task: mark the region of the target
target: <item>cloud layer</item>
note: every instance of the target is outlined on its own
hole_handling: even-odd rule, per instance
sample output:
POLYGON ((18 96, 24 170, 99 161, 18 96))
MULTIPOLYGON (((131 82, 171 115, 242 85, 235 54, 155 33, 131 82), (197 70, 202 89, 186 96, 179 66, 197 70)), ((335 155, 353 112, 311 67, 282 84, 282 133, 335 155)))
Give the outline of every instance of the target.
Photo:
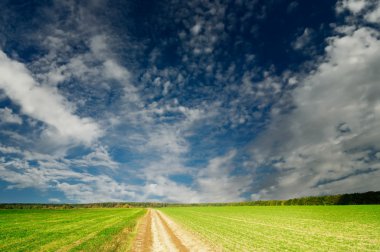
POLYGON ((227 3, 223 1, 169 1, 162 2, 128 1, 114 3, 103 1, 55 1, 49 6, 42 3, 31 4, 27 9, 16 4, 0 4, 0 47, 0 192, 10 198, 22 192, 27 196, 30 188, 36 189, 41 198, 30 199, 51 202, 140 201, 217 202, 297 197, 301 196, 379 190, 376 184, 380 176, 380 135, 376 130, 380 127, 379 79, 380 61, 379 4, 371 1, 341 0, 334 3, 305 4, 297 1, 236 1, 227 3), (33 28, 27 23, 25 19, 33 20, 33 28))
MULTIPOLYGON (((377 181, 380 175, 378 154, 380 150, 378 128, 380 124, 379 117, 379 110, 380 104, 378 99, 380 90, 378 78, 380 49, 379 32, 371 28, 352 25, 343 27, 337 27, 337 35, 327 38, 326 56, 313 72, 303 77, 302 83, 292 94, 295 108, 290 112, 273 119, 267 131, 255 142, 252 149, 254 157, 258 162, 256 166, 270 165, 276 169, 265 188, 252 195, 252 198, 285 198, 312 195, 365 191, 378 189, 377 181)), ((365 6, 365 2, 351 1, 344 1, 342 6, 347 8, 355 15, 365 6)))

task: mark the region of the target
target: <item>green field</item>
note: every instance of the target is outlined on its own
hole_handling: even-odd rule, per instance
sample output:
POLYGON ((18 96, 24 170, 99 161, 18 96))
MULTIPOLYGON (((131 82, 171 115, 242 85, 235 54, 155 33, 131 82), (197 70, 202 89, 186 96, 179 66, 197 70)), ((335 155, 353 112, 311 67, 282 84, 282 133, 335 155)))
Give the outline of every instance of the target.
POLYGON ((380 205, 363 205, 361 206, 259 206, 254 207, 250 206, 236 207, 232 206, 224 207, 193 207, 167 208, 159 209, 178 223, 207 240, 217 248, 222 248, 226 251, 380 251, 380 205))
MULTIPOLYGON (((244 206, 159 208, 160 210, 182 226, 197 234, 219 251, 285 251, 380 251, 380 205, 363 205, 355 206, 244 206)), ((46 209, 26 210, 0 210, 0 251, 126 251, 131 244, 134 234, 136 222, 147 210, 136 208, 128 209, 118 208, 87 208, 89 209, 50 210, 46 209)))
POLYGON ((0 210, 0 251, 103 251, 123 251, 127 249, 130 244, 134 234, 134 228, 136 224, 136 220, 145 213, 145 209, 129 209, 106 208, 102 209, 81 209, 59 210, 0 210))

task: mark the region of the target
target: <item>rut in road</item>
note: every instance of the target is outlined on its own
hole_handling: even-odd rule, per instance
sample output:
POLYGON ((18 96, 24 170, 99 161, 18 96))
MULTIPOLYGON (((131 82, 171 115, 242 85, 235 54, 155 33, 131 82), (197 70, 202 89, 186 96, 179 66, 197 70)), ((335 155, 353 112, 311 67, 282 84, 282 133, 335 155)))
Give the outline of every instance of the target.
POLYGON ((152 251, 156 252, 163 251, 185 251, 219 251, 214 249, 196 236, 181 227, 164 214, 157 210, 149 209, 147 213, 140 222, 138 228, 138 232, 134 243, 132 247, 132 252, 145 252, 152 251))

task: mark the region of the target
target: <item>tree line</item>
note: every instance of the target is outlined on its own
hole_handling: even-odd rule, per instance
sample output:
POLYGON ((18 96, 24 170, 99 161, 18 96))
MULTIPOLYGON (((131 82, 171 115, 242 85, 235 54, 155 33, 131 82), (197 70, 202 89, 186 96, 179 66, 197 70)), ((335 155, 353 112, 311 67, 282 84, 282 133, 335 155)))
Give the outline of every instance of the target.
POLYGON ((380 204, 380 191, 369 191, 371 192, 345 194, 321 196, 313 196, 289 199, 285 200, 269 200, 251 201, 241 202, 219 203, 205 203, 193 204, 171 203, 149 202, 107 202, 99 203, 77 204, 45 204, 23 203, 6 203, 0 204, 0 209, 66 209, 89 208, 149 208, 172 207, 201 206, 278 206, 301 205, 352 205, 375 204, 380 204))
POLYGON ((283 206, 292 205, 361 205, 380 204, 380 191, 375 192, 371 191, 369 192, 361 193, 341 194, 337 195, 315 196, 310 196, 306 197, 296 198, 285 200, 270 200, 260 201, 240 202, 236 204, 239 205, 266 206, 272 206, 285 205, 283 206))
POLYGON ((167 203, 149 202, 103 202, 101 203, 96 203, 74 204, 62 204, 56 203, 58 204, 44 203, 0 203, 0 209, 67 209, 90 208, 152 208, 163 207, 167 205, 167 203))
POLYGON ((212 203, 190 204, 170 204, 170 206, 280 206, 303 205, 363 205, 380 204, 380 191, 368 191, 370 192, 361 193, 341 194, 337 195, 315 196, 311 196, 298 198, 294 198, 285 200, 270 200, 248 201, 242 202, 220 203, 212 203))

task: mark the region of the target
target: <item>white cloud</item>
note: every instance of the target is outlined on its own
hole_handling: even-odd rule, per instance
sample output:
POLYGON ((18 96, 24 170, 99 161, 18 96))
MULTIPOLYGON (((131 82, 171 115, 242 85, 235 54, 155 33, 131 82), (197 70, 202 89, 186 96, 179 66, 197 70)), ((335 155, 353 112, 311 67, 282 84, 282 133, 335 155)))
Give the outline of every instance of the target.
MULTIPOLYGON (((187 2, 188 6, 188 10, 180 13, 179 18, 181 18, 181 22, 186 26, 185 31, 180 32, 179 36, 183 43, 183 60, 186 61, 194 56, 199 57, 209 57, 201 64, 207 64, 207 65, 215 63, 211 61, 210 54, 217 49, 216 45, 225 34, 225 29, 223 19, 226 12, 226 5, 222 3, 210 1, 193 1, 187 2), (197 15, 190 11, 191 9, 195 9, 197 15), (202 9, 198 7, 202 5, 202 9)), ((191 66, 195 70, 198 68, 189 64, 188 67, 191 66)), ((200 62, 195 63, 199 64, 200 62)))
POLYGON ((107 54, 109 53, 109 49, 107 45, 107 37, 103 34, 101 35, 97 35, 93 36, 90 40, 90 45, 89 45, 92 52, 98 59, 103 59, 107 58, 107 54))
POLYGON ((312 30, 306 27, 302 35, 299 36, 292 44, 293 49, 296 50, 300 50, 304 48, 309 42, 310 44, 312 34, 312 30))
POLYGON ((198 23, 194 25, 191 29, 192 34, 194 35, 198 35, 201 30, 202 26, 200 23, 198 23))
POLYGON ((380 23, 380 3, 378 3, 373 10, 365 15, 366 20, 373 23, 380 23))
POLYGON ((252 176, 248 175, 234 174, 236 168, 233 160, 236 155, 236 151, 234 150, 223 156, 213 158, 209 162, 207 166, 197 169, 193 169, 189 167, 184 167, 180 161, 174 157, 170 161, 170 158, 156 162, 152 166, 145 169, 147 181, 146 185, 141 189, 144 193, 141 200, 162 200, 172 202, 197 203, 202 202, 227 202, 243 200, 242 194, 248 191, 252 182, 252 176), (174 174, 187 176, 193 180, 187 185, 175 182, 167 176, 174 174))
POLYGON ((372 23, 379 23, 380 21, 380 4, 378 1, 364 0, 342 0, 337 2, 337 12, 340 13, 345 10, 347 10, 351 12, 354 16, 361 18, 360 15, 364 13, 364 20, 365 20, 372 23))
POLYGON ((201 202, 201 195, 195 190, 188 186, 179 184, 163 176, 156 176, 156 180, 146 184, 145 187, 141 188, 144 192, 143 201, 157 201, 157 196, 162 198, 166 201, 173 202, 188 202, 188 203, 192 202, 194 203, 201 202))
POLYGON ((79 159, 74 159, 70 161, 70 164, 74 166, 75 167, 103 167, 108 168, 115 169, 119 167, 119 164, 113 160, 110 156, 106 147, 102 146, 98 146, 90 153, 89 154, 84 156, 79 159))
POLYGON ((62 201, 60 199, 56 198, 50 198, 47 200, 51 203, 59 203, 62 201))
POLYGON ((337 11, 340 12, 341 12, 346 9, 350 11, 354 14, 358 14, 360 12, 367 6, 370 1, 366 0, 342 0, 337 3, 337 11))
POLYGON ((63 141, 69 141, 80 142, 85 144, 89 144, 98 138, 102 133, 98 125, 89 118, 81 118, 74 114, 70 104, 60 95, 56 89, 39 85, 33 78, 30 73, 23 64, 9 58, 2 52, 0 52, 0 88, 4 90, 8 97, 14 102, 21 106, 21 112, 45 123, 49 126, 44 132, 45 136, 52 139, 57 138, 63 141))
POLYGON ((166 81, 163 86, 164 88, 162 94, 164 96, 168 94, 171 84, 170 81, 166 81))
POLYGON ((371 158, 372 151, 380 150, 380 135, 378 131, 380 124, 380 87, 379 83, 380 61, 380 33, 376 30, 370 28, 360 27, 351 29, 345 29, 348 33, 328 38, 325 61, 318 66, 317 70, 301 80, 302 85, 295 89, 293 93, 295 109, 286 115, 278 115, 274 118, 267 131, 253 143, 253 155, 257 163, 256 167, 265 166, 273 166, 276 171, 264 181, 265 187, 251 198, 284 198, 320 194, 329 194, 376 190, 376 180, 379 181, 379 163, 371 158))
MULTIPOLYGON (((27 47, 36 42, 42 53, 25 65, 12 59, 0 51, 0 88, 12 102, 20 106, 20 114, 29 116, 24 122, 34 122, 22 135, 16 132, 2 130, 1 133, 17 143, 20 148, 0 145, 0 154, 17 158, 11 162, 6 158, 0 159, 0 179, 9 183, 9 188, 35 188, 41 190, 55 190, 62 191, 68 199, 79 202, 88 202, 116 200, 138 200, 128 186, 122 182, 118 182, 109 176, 119 176, 122 171, 118 170, 119 164, 113 160, 107 148, 99 142, 107 129, 100 126, 112 127, 119 122, 119 118, 126 119, 119 115, 128 112, 136 112, 135 106, 141 101, 137 90, 130 82, 130 72, 120 62, 115 54, 109 50, 113 38, 102 29, 101 21, 93 16, 92 8, 102 8, 92 3, 77 3, 73 1, 56 1, 48 8, 41 7, 38 11, 44 14, 44 19, 49 20, 46 25, 41 23, 36 29, 25 35, 27 47), (104 111, 99 108, 106 103, 102 99, 117 87, 117 101, 104 111), (75 151, 71 152, 67 150, 79 144, 85 144, 85 151, 92 150, 87 156, 75 151), (85 115, 92 114, 92 110, 96 112, 96 121, 85 115), (57 13, 65 13, 65 19, 58 18, 57 13), (96 104, 90 99, 96 96, 96 104), (108 126, 108 121, 115 122, 108 126), (34 137, 39 137, 37 144, 34 137), (131 104, 133 111, 128 109, 131 104), (65 155, 70 153, 70 159, 65 155), (121 91, 120 99, 118 87, 121 91), (106 167, 112 169, 98 169, 106 167)), ((123 46, 128 42, 123 41, 123 46)))
POLYGON ((81 180, 76 182, 77 183, 61 182, 57 183, 56 188, 64 193, 68 199, 81 203, 102 202, 117 202, 129 200, 136 201, 138 200, 137 195, 138 195, 135 191, 136 189, 131 186, 126 185, 118 182, 108 176, 104 175, 100 175, 96 176, 87 175, 82 177, 81 180))
POLYGON ((21 158, 14 158, 10 161, 4 161, 0 162, 0 171, 1 179, 11 184, 6 188, 10 189, 17 188, 35 188, 41 190, 46 190, 53 187, 56 182, 57 181, 65 179, 78 179, 85 175, 69 170, 64 163, 55 164, 55 165, 48 167, 40 166, 42 167, 31 166, 25 159, 21 158))
POLYGON ((12 110, 6 107, 7 108, 0 109, 0 124, 3 123, 21 124, 22 124, 22 119, 19 115, 15 114, 14 114, 12 110))
POLYGON ((241 175, 233 175, 235 168, 233 163, 233 159, 236 155, 236 151, 234 150, 228 153, 224 156, 214 158, 209 161, 208 166, 200 170, 196 178, 197 190, 198 191, 202 202, 226 202, 243 200, 241 195, 245 192, 248 191, 252 182, 252 176, 247 174, 241 175))
MULTIPOLYGON (((0 152, 17 154, 21 157, 15 157, 9 160, 0 158, 0 176, 1 180, 9 183, 6 189, 17 189, 34 188, 42 191, 53 190, 61 191, 69 200, 82 203, 87 202, 139 200, 137 196, 140 189, 114 180, 115 179, 103 174, 95 175, 82 171, 78 171, 74 161, 60 158, 56 159, 48 155, 40 155, 37 153, 24 152, 16 148, 0 146, 0 152), (28 160, 37 161, 38 165, 31 165, 28 160), (71 166, 75 167, 76 171, 72 170, 71 166)), ((56 199, 54 202, 58 202, 56 199)))
MULTIPOLYGON (((368 145, 377 147, 376 119, 379 107, 376 102, 377 92, 375 82, 378 63, 375 35, 376 31, 348 26, 340 29, 340 36, 330 38, 324 65, 306 78, 293 73, 280 78, 264 72, 264 81, 254 82, 263 70, 251 68, 254 56, 246 55, 249 66, 232 63, 228 68, 214 62, 225 52, 218 52, 229 30, 239 28, 242 32, 246 27, 237 27, 252 17, 246 15, 239 17, 223 3, 211 1, 189 1, 187 9, 180 12, 176 21, 185 27, 179 36, 182 43, 183 64, 179 67, 155 68, 154 63, 160 62, 161 52, 159 46, 153 50, 149 58, 151 68, 137 76, 132 75, 111 49, 119 41, 90 22, 95 20, 87 6, 70 1, 56 1, 56 11, 48 11, 54 19, 58 10, 65 9, 69 16, 66 20, 52 20, 44 36, 37 32, 38 36, 45 38, 42 44, 48 54, 27 66, 34 76, 21 64, 2 55, 1 61, 18 66, 18 70, 29 85, 17 85, 20 89, 26 87, 30 89, 27 93, 12 91, 13 85, 0 84, 15 93, 13 100, 21 106, 21 112, 47 124, 42 136, 59 141, 90 143, 102 136, 101 141, 126 152, 122 158, 132 162, 142 156, 135 167, 124 166, 114 161, 102 142, 91 146, 91 154, 69 159, 48 158, 42 154, 0 145, 0 152, 23 156, 20 160, 11 163, 3 159, 7 166, 0 167, 1 178, 16 188, 36 187, 45 190, 51 188, 64 192, 68 199, 79 202, 159 199, 173 201, 201 202, 206 201, 239 201, 252 185, 254 177, 238 170, 234 160, 241 156, 235 151, 211 158, 203 168, 186 166, 193 151, 189 138, 203 127, 217 131, 234 128, 256 121, 264 121, 260 117, 275 101, 280 100, 271 111, 274 121, 265 136, 257 141, 258 149, 254 151, 256 163, 275 166, 277 174, 267 181, 259 197, 275 197, 295 195, 300 191, 305 194, 374 188, 378 172, 370 172, 359 159, 364 158, 369 162, 379 155, 366 151, 368 145), (207 83, 199 83, 199 90, 186 85, 188 80, 204 73, 213 77, 218 84, 210 88, 207 83), (283 105, 292 98, 298 107, 288 118, 280 113, 283 105), (97 122, 75 115, 76 111, 85 114, 96 114, 97 122), (142 186, 126 186, 129 178, 144 181, 142 186), (174 175, 189 176, 190 183, 175 182, 174 175), (99 125, 106 125, 106 134, 91 131, 99 125), (284 99, 288 94, 284 82, 297 90, 284 99), (39 167, 28 166, 28 160, 36 160, 39 167), (359 184, 360 179, 372 179, 367 185, 359 184), (33 110, 26 109, 37 101, 39 105, 33 110), (188 99, 182 92, 189 92, 194 99, 188 99), (367 61, 372 57, 372 69, 367 61), (77 89, 73 84, 79 83, 81 89, 77 89), (240 71, 245 72, 242 82, 240 71), (107 166, 114 169, 97 169, 107 166), (57 83, 63 87, 58 92, 57 83), (361 46, 368 43, 367 49, 361 46), (197 100, 199 93, 203 97, 197 100)), ((308 28, 293 44, 296 50, 305 48, 313 36, 308 28)), ((346 1, 344 8, 360 15, 366 8, 361 1, 346 1)), ((202 158, 206 163, 212 150, 205 149, 202 158)), ((368 20, 375 20, 377 15, 374 11, 366 16, 368 20)), ((16 142, 22 136, 5 132, 16 142)), ((125 51, 131 50, 128 40, 122 42, 125 51)), ((209 137, 218 142, 214 135, 201 140, 204 148, 209 137)), ((293 9, 297 5, 294 1, 288 8, 293 9)), ((121 53, 120 58, 128 57, 127 53, 121 53)), ((370 163, 371 169, 377 169, 375 164, 370 163)), ((133 64, 130 59, 125 60, 126 64, 133 64)), ((236 49, 242 41, 236 41, 236 49)), ((265 5, 261 8, 265 15, 265 5)))
POLYGON ((0 145, 0 152, 4 153, 5 154, 22 154, 22 151, 17 148, 9 146, 0 145))
POLYGON ((112 60, 106 60, 104 63, 105 73, 107 78, 114 79, 122 81, 127 81, 129 78, 129 74, 127 70, 119 65, 115 62, 112 60))

